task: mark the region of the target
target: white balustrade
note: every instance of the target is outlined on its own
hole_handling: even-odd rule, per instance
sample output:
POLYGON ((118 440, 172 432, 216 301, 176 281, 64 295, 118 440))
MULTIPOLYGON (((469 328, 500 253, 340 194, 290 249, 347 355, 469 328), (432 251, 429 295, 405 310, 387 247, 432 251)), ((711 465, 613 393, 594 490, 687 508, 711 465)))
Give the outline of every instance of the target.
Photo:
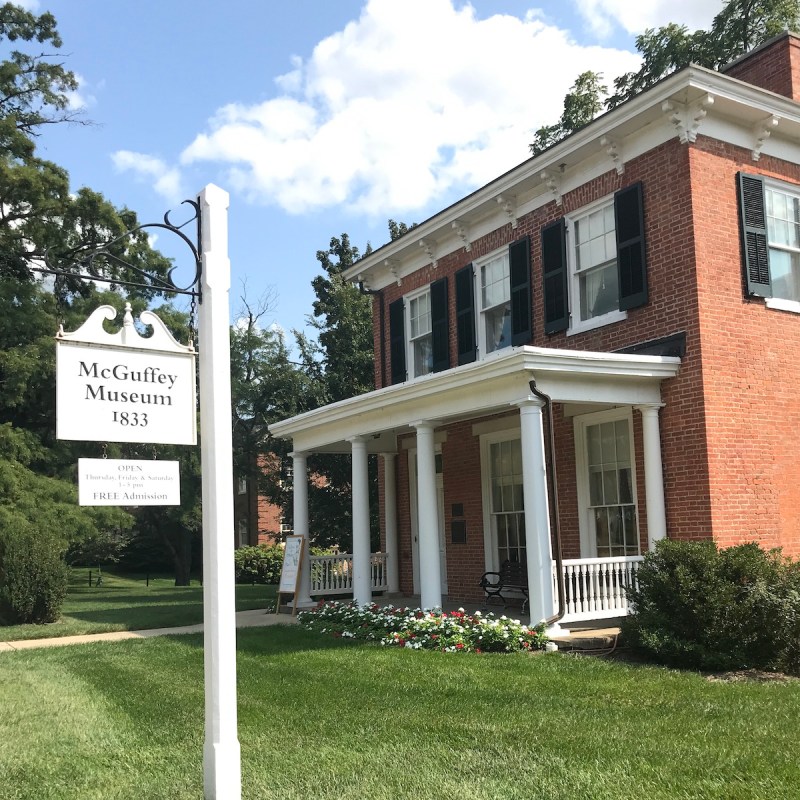
MULTIPOLYGON (((316 556, 310 556, 311 583, 310 595, 345 595, 353 593, 352 579, 353 575, 352 554, 346 553, 341 553, 336 555, 316 556)), ((370 564, 371 586, 373 591, 387 591, 387 570, 385 553, 374 553, 371 557, 370 564)))
MULTIPOLYGON (((636 572, 644 557, 627 557, 596 558, 584 559, 571 559, 563 561, 566 602, 566 614, 563 621, 576 621, 627 616, 629 607, 626 590, 636 585, 636 572)), ((554 596, 558 598, 555 561, 553 567, 554 596)))

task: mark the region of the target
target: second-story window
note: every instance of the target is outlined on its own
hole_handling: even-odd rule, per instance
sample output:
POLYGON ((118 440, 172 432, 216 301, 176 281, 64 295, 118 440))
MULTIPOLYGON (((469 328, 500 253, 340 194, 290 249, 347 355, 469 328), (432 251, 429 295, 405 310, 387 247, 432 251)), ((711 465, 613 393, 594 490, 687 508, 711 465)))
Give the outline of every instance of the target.
POLYGON ((617 191, 614 195, 544 226, 541 231, 544 302, 544 328, 546 335, 564 331, 575 333, 624 319, 626 311, 647 304, 648 298, 644 217, 643 188, 641 182, 617 191))
POLYGON ((409 362, 412 368, 412 376, 415 377, 428 374, 432 371, 432 363, 433 357, 430 291, 427 289, 416 296, 409 298, 408 303, 409 327, 409 362))
POLYGON ((619 294, 617 268, 616 233, 613 203, 610 199, 599 207, 574 218, 572 222, 574 241, 573 297, 577 300, 578 319, 573 318, 573 324, 587 322, 619 311, 619 294))
POLYGON ((483 352, 488 354, 511 345, 511 314, 509 265, 508 250, 478 267, 478 276, 480 288, 480 308, 481 320, 480 324, 483 352))

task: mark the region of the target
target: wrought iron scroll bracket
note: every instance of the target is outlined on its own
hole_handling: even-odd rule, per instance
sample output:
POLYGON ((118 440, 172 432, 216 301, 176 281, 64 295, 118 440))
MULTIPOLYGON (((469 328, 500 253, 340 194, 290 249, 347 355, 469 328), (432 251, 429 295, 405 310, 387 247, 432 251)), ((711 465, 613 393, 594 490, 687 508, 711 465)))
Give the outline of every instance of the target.
POLYGON ((201 265, 202 261, 201 212, 199 203, 194 200, 184 200, 181 205, 189 205, 194 211, 193 216, 179 225, 172 223, 169 210, 164 214, 163 222, 145 223, 129 230, 114 239, 91 251, 72 254, 69 260, 70 264, 78 267, 78 271, 67 269, 51 249, 45 253, 45 267, 31 267, 34 271, 61 276, 97 281, 133 288, 140 288, 176 294, 188 295, 201 301, 201 265), (183 280, 179 286, 174 276, 179 265, 172 266, 165 277, 151 274, 126 261, 113 252, 116 245, 140 232, 151 229, 165 230, 179 237, 189 248, 195 268, 188 284, 183 280), (110 266, 128 271, 142 280, 130 280, 108 275, 110 266), (182 229, 196 221, 196 232, 194 241, 182 229))

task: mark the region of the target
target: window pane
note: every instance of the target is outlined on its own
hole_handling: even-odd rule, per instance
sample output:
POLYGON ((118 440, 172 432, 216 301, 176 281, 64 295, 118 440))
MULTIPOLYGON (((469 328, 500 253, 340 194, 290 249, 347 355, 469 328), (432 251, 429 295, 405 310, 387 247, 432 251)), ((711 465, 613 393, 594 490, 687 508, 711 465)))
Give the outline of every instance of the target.
POLYGON ((604 500, 605 504, 614 504, 618 502, 617 481, 617 474, 615 469, 611 469, 603 471, 603 486, 604 500))
POLYGON ((613 464, 616 460, 616 440, 614 423, 604 423, 600 426, 602 455, 602 464, 613 464))
POLYGON ((628 506, 623 509, 623 515, 625 531, 625 541, 628 554, 634 554, 638 553, 638 545, 635 515, 635 510, 633 506, 628 506))
POLYGON ((631 468, 621 468, 619 471, 619 502, 624 503, 633 503, 631 479, 631 468))
POLYGON ((510 345, 511 318, 510 303, 506 303, 484 313, 484 317, 486 348, 487 354, 510 345))
POLYGON ((587 441, 589 460, 589 465, 591 466, 600 464, 602 460, 601 455, 600 434, 600 430, 599 426, 595 425, 587 428, 587 441))
POLYGON ((773 297, 789 300, 800 301, 800 253, 770 248, 769 255, 769 260, 773 297))
POLYGON ((414 372, 415 376, 425 375, 430 373, 432 368, 432 340, 430 336, 423 337, 425 338, 417 339, 414 343, 414 372))
POLYGON ((594 506, 603 504, 603 486, 602 473, 599 468, 594 468, 594 470, 590 470, 589 478, 590 480, 590 505, 594 506))
POLYGON ((616 263, 612 261, 611 263, 580 276, 580 295, 581 319, 587 320, 619 309, 618 275, 616 263))

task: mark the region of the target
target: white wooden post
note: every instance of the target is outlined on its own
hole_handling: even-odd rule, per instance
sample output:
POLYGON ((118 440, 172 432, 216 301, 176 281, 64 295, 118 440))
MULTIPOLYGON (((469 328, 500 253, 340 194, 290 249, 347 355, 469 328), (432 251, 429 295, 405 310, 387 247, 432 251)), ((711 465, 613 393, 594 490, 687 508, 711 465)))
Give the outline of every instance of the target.
POLYGON ((308 504, 308 489, 307 456, 304 452, 295 451, 290 454, 293 460, 293 533, 304 537, 304 557, 301 566, 300 578, 296 603, 296 608, 310 608, 315 605, 310 595, 311 585, 309 509, 308 504))
POLYGON ((372 599, 371 558, 369 507, 368 455, 365 438, 355 437, 350 440, 352 451, 352 492, 353 580, 353 600, 359 605, 368 605, 372 599))
MULTIPOLYGON (((554 609, 554 598, 552 576, 552 553, 550 535, 549 509, 542 415, 543 402, 536 397, 520 404, 520 415, 526 545, 529 592, 529 611, 531 623, 535 624, 552 616, 554 609)), ((557 624, 550 627, 549 633, 556 633, 561 630, 557 624)))
POLYGON ((230 268, 227 225, 228 193, 213 185, 207 185, 199 195, 202 252, 201 301, 198 314, 201 439, 203 552, 205 714, 204 773, 204 795, 207 800, 241 800, 241 760, 237 729, 236 654, 233 485, 230 367, 230 315, 229 306, 230 268))
POLYGON ((644 404, 635 406, 642 414, 642 422, 646 509, 648 534, 648 549, 653 551, 656 542, 667 537, 662 458, 660 439, 659 411, 663 404, 644 404))
POLYGON ((442 608, 442 591, 440 555, 439 524, 436 479, 434 425, 429 422, 413 423, 417 433, 418 525, 420 576, 420 604, 423 609, 442 608))
POLYGON ((384 515, 387 576, 387 589, 390 594, 399 592, 399 558, 397 524, 396 489, 396 453, 383 453, 384 473, 384 515))

